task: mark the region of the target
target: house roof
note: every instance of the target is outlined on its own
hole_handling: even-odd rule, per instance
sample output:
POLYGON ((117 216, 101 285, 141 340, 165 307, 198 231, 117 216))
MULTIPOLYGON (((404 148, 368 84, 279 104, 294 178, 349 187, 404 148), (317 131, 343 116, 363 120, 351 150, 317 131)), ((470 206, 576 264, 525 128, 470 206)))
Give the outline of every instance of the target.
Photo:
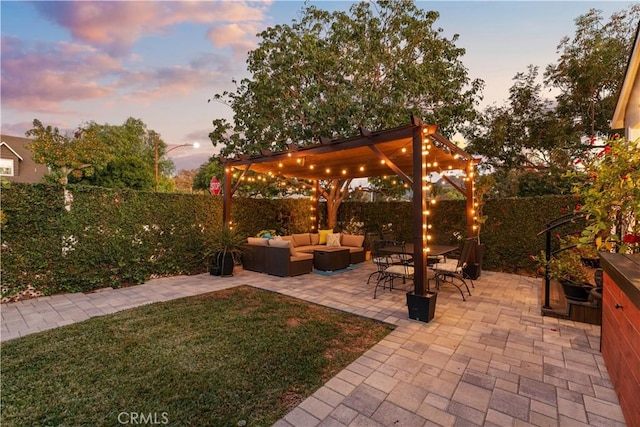
POLYGON ((31 153, 27 147, 33 141, 29 138, 13 136, 5 135, 0 135, 0 145, 4 145, 16 155, 20 160, 29 159, 31 158, 31 153))
MULTIPOLYGON (((632 100, 632 95, 633 89, 637 82, 640 78, 639 72, 640 66, 640 21, 636 32, 633 47, 628 62, 624 80, 620 90, 616 107, 611 123, 611 129, 617 129, 625 127, 625 118, 627 109, 629 105, 637 107, 639 99, 632 100)), ((636 91, 636 97, 638 96, 636 91)))
MULTIPOLYGON (((360 135, 344 139, 332 140, 323 139, 318 143, 302 147, 289 145, 287 150, 279 152, 263 151, 261 155, 255 156, 242 155, 231 159, 221 159, 226 165, 236 169, 246 169, 275 176, 294 177, 301 179, 332 179, 373 177, 389 175, 398 175, 407 181, 413 176, 413 138, 415 133, 425 128, 419 120, 414 118, 414 123, 408 125, 376 132, 361 129, 360 135)), ((465 169, 472 157, 442 135, 434 132, 436 127, 430 125, 432 146, 429 150, 426 168, 428 172, 439 172, 450 170, 465 169)))

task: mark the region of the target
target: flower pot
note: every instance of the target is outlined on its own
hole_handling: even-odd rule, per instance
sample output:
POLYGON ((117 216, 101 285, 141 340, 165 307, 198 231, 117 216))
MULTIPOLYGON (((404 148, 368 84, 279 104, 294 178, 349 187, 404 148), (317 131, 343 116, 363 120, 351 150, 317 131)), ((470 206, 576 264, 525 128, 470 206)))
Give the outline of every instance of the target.
POLYGON ((480 244, 474 243, 472 250, 472 258, 471 258, 474 262, 469 263, 463 268, 463 272, 466 278, 473 280, 475 280, 479 278, 481 274, 483 261, 484 248, 484 244, 480 244))
POLYGON ((588 301, 589 296, 593 286, 587 283, 582 284, 573 282, 568 280, 560 280, 560 283, 563 289, 566 298, 570 300, 583 302, 588 301))
POLYGON ((222 276, 233 276, 234 262, 233 254, 228 252, 218 252, 210 259, 209 271, 211 275, 222 276))
POLYGON ((424 295, 417 295, 412 292, 407 292, 406 294, 409 318, 414 320, 418 320, 427 323, 433 319, 434 317, 436 307, 437 293, 433 292, 428 292, 424 295))
POLYGON ((465 278, 470 278, 468 279, 474 280, 478 279, 480 276, 481 271, 481 267, 479 263, 473 263, 471 264, 467 264, 463 269, 463 273, 465 278))

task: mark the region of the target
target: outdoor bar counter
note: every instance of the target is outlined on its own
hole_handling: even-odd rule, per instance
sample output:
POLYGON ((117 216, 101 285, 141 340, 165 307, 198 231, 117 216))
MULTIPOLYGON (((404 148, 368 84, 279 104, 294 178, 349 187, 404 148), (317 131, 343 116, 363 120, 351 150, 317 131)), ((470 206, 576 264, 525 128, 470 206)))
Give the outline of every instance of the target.
POLYGON ((616 391, 627 425, 632 426, 640 426, 640 371, 640 254, 618 254, 601 252, 600 257, 604 275, 602 308, 601 351, 605 361, 611 381, 616 391))

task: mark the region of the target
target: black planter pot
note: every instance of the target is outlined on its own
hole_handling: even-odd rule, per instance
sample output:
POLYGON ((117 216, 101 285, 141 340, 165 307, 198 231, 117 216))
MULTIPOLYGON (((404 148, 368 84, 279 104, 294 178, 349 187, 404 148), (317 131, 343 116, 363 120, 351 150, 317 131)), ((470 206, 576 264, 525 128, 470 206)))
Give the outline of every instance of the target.
POLYGON ((418 320, 427 323, 433 319, 435 314, 437 295, 435 292, 429 292, 425 295, 417 295, 412 292, 406 292, 409 319, 418 320))
POLYGON ((463 271, 465 278, 471 278, 469 279, 475 280, 479 278, 481 273, 481 265, 478 263, 474 263, 470 264, 467 264, 463 269, 463 271))
POLYGON ((591 268, 600 268, 600 259, 598 258, 588 258, 582 257, 581 260, 584 266, 591 268))
POLYGON ((213 255, 210 261, 209 271, 211 275, 220 276, 231 276, 233 273, 234 265, 234 261, 233 254, 228 252, 218 252, 214 255, 213 255))
POLYGON ((563 289, 566 298, 570 300, 583 302, 588 301, 590 293, 593 288, 591 284, 586 283, 582 284, 566 280, 560 280, 560 283, 563 289))
POLYGON ((472 258, 473 262, 468 263, 463 269, 464 276, 473 280, 478 279, 481 275, 483 260, 484 248, 484 244, 479 244, 475 243, 472 250, 472 258))

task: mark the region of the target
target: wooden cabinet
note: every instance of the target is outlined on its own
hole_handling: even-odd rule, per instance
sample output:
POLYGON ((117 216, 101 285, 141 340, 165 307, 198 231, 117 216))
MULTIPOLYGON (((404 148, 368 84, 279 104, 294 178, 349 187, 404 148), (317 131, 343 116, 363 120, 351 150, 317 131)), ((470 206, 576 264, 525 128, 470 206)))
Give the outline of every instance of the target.
POLYGON ((631 255, 609 254, 602 254, 602 266, 604 270, 604 279, 602 309, 602 329, 601 333, 602 341, 601 351, 613 385, 618 396, 627 425, 632 426, 640 426, 640 362, 640 257, 631 255))

